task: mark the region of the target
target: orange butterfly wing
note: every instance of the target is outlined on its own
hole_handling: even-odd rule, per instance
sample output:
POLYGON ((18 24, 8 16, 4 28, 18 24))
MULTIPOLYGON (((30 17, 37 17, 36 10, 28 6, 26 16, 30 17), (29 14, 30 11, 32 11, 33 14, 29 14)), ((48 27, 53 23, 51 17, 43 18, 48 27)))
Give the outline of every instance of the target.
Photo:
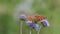
POLYGON ((45 18, 45 16, 35 16, 35 18, 39 21, 46 19, 45 18))
POLYGON ((34 19, 31 17, 28 18, 29 21, 34 22, 34 19))

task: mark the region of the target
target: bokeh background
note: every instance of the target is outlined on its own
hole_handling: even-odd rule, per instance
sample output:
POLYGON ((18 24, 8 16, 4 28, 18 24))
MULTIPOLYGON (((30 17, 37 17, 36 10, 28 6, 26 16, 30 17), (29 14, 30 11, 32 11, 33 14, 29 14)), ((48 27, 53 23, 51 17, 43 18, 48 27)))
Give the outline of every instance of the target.
MULTIPOLYGON (((29 14, 29 12, 28 11, 31 11, 31 13, 35 11, 35 13, 34 14, 36 14, 36 13, 40 15, 44 15, 47 16, 50 23, 50 27, 42 28, 40 34, 60 34, 60 0, 33 0, 33 3, 32 3, 31 8, 30 5, 27 4, 25 4, 28 5, 30 7, 30 10, 29 10, 29 8, 26 9, 26 8, 24 10, 20 8, 18 8, 20 6, 21 7, 22 6, 24 8, 22 5, 24 4, 24 2, 26 1, 26 2, 29 2, 30 0, 0 0, 0 34, 20 34, 20 25, 19 24, 20 24, 20 21, 18 19, 17 15, 19 15, 20 12, 18 11, 23 10, 22 12, 26 12, 26 11, 28 12, 27 14, 29 14), (31 11, 33 9, 33 11, 31 11), (18 10, 18 9, 20 9, 18 10), (20 6, 21 5, 21 6, 20 6), (16 7, 17 7, 17 8, 16 7), (16 10, 17 9, 17 10, 16 10), (27 10, 28 9, 28 10, 27 10), (25 10, 26 10, 26 11, 25 10)), ((25 27, 25 23, 23 27, 23 34, 26 34, 26 32, 25 31, 27 28, 25 27)), ((33 34, 37 33, 34 31, 33 34)), ((32 1, 30 3, 32 2, 32 1)))

